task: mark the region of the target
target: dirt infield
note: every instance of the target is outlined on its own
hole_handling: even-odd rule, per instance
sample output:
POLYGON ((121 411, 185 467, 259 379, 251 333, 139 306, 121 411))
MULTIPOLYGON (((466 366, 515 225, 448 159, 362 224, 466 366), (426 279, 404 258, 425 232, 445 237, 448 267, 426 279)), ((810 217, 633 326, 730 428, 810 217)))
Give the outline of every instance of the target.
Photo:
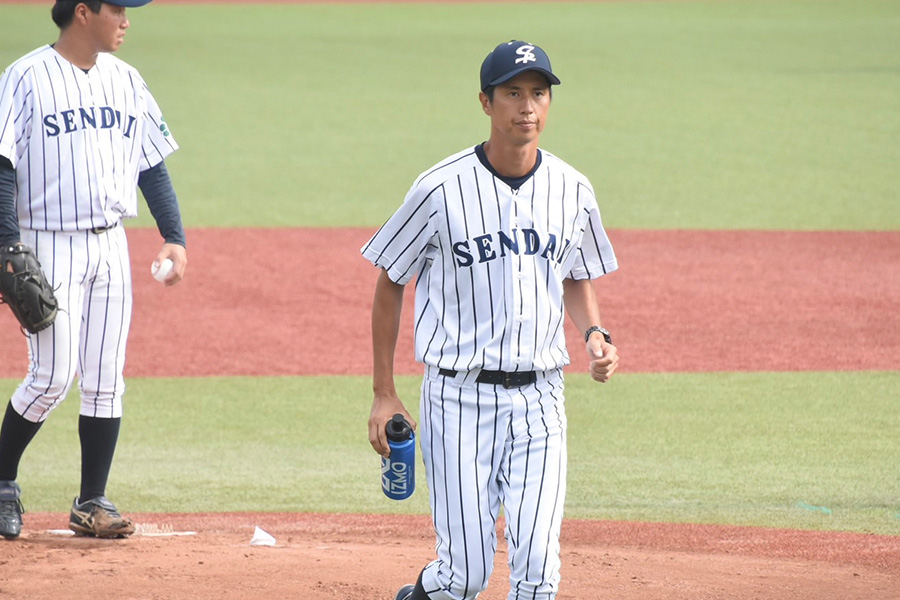
MULTIPOLYGON (((433 542, 428 518, 400 516, 246 514, 134 515, 138 524, 154 535, 139 535, 126 540, 100 540, 62 536, 53 530, 66 527, 66 514, 28 514, 29 530, 18 542, 0 543, 0 597, 15 600, 142 600, 183 599, 216 600, 276 598, 366 600, 392 600, 399 583, 408 581, 429 558, 433 542), (249 545, 256 526, 275 537, 273 548, 249 545)), ((632 599, 651 600, 746 599, 775 600, 896 600, 900 591, 900 540, 894 537, 706 526, 566 521, 563 531, 563 600, 632 599)), ((482 600, 503 600, 507 575, 502 544, 494 577, 482 600)))
MULTIPOLYGON (((612 231, 623 270, 597 285, 608 320, 623 354, 623 372, 746 370, 833 370, 896 369, 900 355, 900 233, 665 232, 612 231), (834 323, 842 323, 843 346, 835 344, 834 323), (682 351, 688 338, 692 352, 682 351)), ((18 600, 337 598, 348 600, 392 600, 394 590, 433 557, 433 538, 427 518, 348 515, 260 514, 133 515, 148 533, 195 531, 191 536, 140 535, 124 541, 78 539, 49 532, 67 527, 65 514, 27 514, 21 539, 0 544, 0 598, 18 600), (276 537, 276 547, 253 547, 249 542, 257 525, 276 537)), ((357 253, 372 230, 352 229, 191 230, 189 277, 178 287, 167 290, 151 279, 148 269, 158 243, 154 230, 131 230, 136 310, 127 371, 132 376, 366 374, 371 362, 368 331, 374 271, 357 253), (245 262, 239 266, 234 253, 239 247, 245 262)), ((900 597, 900 537, 686 525, 566 521, 563 537, 564 567, 561 600, 634 599, 895 600, 900 597)), ((7 309, 0 310, 0 377, 23 376, 25 345, 7 309)), ((508 573, 501 550, 492 584, 481 600, 502 600, 508 573)), ((400 372, 417 373, 409 328, 405 328, 398 352, 400 372)))

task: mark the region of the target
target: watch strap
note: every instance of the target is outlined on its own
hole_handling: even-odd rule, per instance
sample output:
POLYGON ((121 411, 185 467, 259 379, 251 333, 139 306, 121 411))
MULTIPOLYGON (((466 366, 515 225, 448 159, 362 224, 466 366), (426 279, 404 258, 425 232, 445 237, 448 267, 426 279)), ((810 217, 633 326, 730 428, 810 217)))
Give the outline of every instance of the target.
POLYGON ((608 344, 612 344, 611 336, 609 332, 605 328, 598 326, 593 326, 585 331, 585 343, 587 343, 590 337, 593 333, 598 332, 602 334, 605 340, 608 344))

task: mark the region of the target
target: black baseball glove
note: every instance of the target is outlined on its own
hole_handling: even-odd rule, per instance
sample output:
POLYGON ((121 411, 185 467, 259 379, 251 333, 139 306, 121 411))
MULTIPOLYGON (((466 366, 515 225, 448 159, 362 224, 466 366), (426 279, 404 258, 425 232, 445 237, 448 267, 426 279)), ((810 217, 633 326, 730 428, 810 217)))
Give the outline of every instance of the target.
POLYGON ((20 244, 0 248, 0 295, 3 303, 8 304, 14 315, 24 329, 31 333, 36 333, 48 327, 53 323, 58 311, 58 303, 53 291, 43 273, 40 264, 29 247, 20 244))

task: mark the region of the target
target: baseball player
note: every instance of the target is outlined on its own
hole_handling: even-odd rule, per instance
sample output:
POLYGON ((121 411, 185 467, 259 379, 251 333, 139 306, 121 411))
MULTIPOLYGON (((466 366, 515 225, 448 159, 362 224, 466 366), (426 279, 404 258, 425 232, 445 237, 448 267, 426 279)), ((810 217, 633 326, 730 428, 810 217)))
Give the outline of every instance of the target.
POLYGON ((111 538, 131 535, 135 527, 106 496, 106 485, 118 437, 124 393, 123 370, 132 306, 132 288, 128 247, 122 220, 136 216, 139 185, 164 240, 155 260, 175 263, 165 283, 172 286, 182 279, 186 266, 185 237, 176 196, 163 160, 177 148, 157 104, 137 70, 111 55, 123 42, 129 23, 125 8, 143 6, 152 0, 57 0, 51 14, 60 31, 57 43, 40 47, 10 65, 0 77, 0 245, 26 245, 36 255, 57 298, 60 309, 51 327, 27 335, 29 366, 27 376, 11 397, 0 428, 0 535, 10 539, 19 536, 22 524, 21 487, 15 482, 22 453, 53 409, 64 399, 77 376, 81 395, 79 434, 81 446, 81 488, 71 507, 69 527, 78 534, 111 538))
POLYGON ((393 364, 404 286, 415 278, 415 354, 426 365, 420 399, 421 445, 437 542, 437 557, 419 573, 417 583, 400 588, 395 600, 458 600, 475 598, 488 584, 497 545, 495 524, 502 508, 505 514, 510 574, 510 598, 555 599, 560 578, 559 540, 566 484, 566 426, 562 368, 569 363, 563 329, 565 311, 584 334, 592 379, 605 383, 617 368, 618 354, 602 324, 592 280, 617 268, 617 260, 603 227, 592 187, 581 173, 537 145, 551 105, 551 86, 560 84, 543 49, 520 40, 498 45, 482 63, 480 103, 491 124, 489 140, 447 158, 418 176, 401 206, 362 248, 362 255, 380 269, 373 303, 374 398, 368 424, 370 442, 377 453, 389 456, 384 424, 397 412, 412 420, 393 387, 393 364))

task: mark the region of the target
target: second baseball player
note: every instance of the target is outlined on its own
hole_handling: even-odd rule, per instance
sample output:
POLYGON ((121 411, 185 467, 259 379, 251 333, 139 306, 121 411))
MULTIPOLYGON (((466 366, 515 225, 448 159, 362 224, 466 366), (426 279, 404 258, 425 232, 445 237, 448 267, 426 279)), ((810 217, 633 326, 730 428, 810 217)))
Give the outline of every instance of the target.
POLYGON ((137 70, 111 55, 121 46, 130 24, 125 9, 147 4, 150 0, 57 0, 51 14, 60 31, 56 43, 40 47, 12 64, 0 77, 0 245, 26 245, 34 251, 59 301, 59 312, 51 327, 27 336, 29 363, 27 376, 13 394, 0 426, 0 536, 16 539, 22 530, 23 501, 17 478, 21 457, 41 426, 78 378, 81 401, 78 429, 81 446, 81 487, 69 510, 69 527, 78 534, 111 538, 129 536, 135 528, 106 496, 107 482, 118 439, 123 408, 125 351, 132 310, 132 284, 128 246, 122 220, 137 215, 139 186, 164 239, 155 261, 172 260, 173 268, 165 283, 172 286, 182 280, 187 262, 184 231, 176 196, 163 160, 177 148, 157 104, 137 70))

